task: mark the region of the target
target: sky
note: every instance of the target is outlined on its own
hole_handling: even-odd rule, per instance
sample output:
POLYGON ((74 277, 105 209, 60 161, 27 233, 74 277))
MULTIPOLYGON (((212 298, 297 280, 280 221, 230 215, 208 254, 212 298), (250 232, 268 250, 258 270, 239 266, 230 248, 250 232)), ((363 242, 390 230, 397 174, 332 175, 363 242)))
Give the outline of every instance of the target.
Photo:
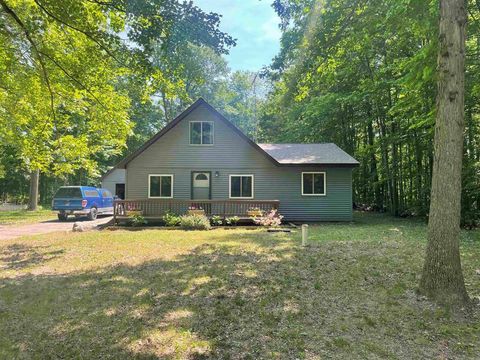
POLYGON ((237 40, 237 45, 230 50, 230 54, 225 56, 232 70, 243 70, 258 71, 264 66, 269 65, 272 59, 279 50, 279 42, 281 33, 278 27, 279 19, 271 6, 272 0, 193 0, 193 2, 203 10, 209 12, 215 12, 221 15, 220 29, 230 35, 237 40))

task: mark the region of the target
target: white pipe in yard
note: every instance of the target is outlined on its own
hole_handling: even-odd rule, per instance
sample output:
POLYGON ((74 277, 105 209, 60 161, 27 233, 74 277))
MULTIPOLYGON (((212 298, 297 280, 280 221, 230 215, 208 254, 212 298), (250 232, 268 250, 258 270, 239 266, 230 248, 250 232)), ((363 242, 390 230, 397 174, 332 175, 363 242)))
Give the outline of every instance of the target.
POLYGON ((302 246, 306 246, 308 242, 308 224, 303 224, 302 227, 302 246))

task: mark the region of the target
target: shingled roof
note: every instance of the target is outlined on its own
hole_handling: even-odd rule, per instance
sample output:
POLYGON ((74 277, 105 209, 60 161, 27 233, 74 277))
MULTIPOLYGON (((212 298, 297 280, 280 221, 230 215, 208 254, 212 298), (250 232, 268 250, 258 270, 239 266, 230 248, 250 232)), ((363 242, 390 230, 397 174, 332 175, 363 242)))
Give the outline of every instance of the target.
POLYGON ((294 144, 257 144, 280 164, 301 165, 309 164, 326 165, 358 166, 359 162, 345 152, 333 143, 294 144))

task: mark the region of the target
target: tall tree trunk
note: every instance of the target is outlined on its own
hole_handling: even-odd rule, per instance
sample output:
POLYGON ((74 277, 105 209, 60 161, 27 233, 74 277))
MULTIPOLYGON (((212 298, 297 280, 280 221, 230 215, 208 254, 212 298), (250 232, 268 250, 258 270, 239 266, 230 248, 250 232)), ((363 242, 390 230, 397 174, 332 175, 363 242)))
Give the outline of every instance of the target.
POLYGON ((30 186, 29 199, 28 210, 34 211, 38 209, 38 205, 39 185, 39 170, 35 170, 31 172, 30 177, 30 186))
POLYGON ((422 180, 422 175, 425 173, 423 160, 424 156, 417 131, 413 132, 415 152, 416 168, 415 184, 416 190, 416 201, 415 203, 418 209, 420 209, 420 215, 425 215, 427 211, 425 202, 426 200, 424 194, 425 189, 424 188, 422 180))
POLYGON ((384 174, 384 178, 386 178, 386 191, 384 191, 384 199, 383 204, 387 203, 387 208, 391 213, 392 209, 392 178, 390 170, 389 161, 389 155, 388 144, 386 143, 387 135, 386 125, 383 118, 378 118, 377 122, 380 129, 380 138, 381 138, 380 142, 382 158, 382 163, 384 174))
POLYGON ((395 120, 393 120, 391 125, 392 139, 392 156, 391 154, 392 162, 392 170, 391 172, 392 176, 391 181, 392 185, 391 190, 392 188, 392 212, 394 216, 399 216, 399 196, 398 185, 399 161, 397 141, 397 129, 395 120))
MULTIPOLYGON (((370 153, 370 177, 372 177, 374 192, 374 201, 375 209, 379 210, 383 209, 383 200, 381 197, 380 187, 378 174, 377 167, 377 163, 375 154, 374 143, 374 137, 375 137, 373 129, 373 122, 370 118, 367 125, 368 141, 370 153)), ((371 117, 371 114, 368 115, 371 117)))
POLYGON ((437 96, 437 109, 434 144, 434 156, 429 223, 428 228, 428 243, 422 277, 420 283, 420 291, 434 301, 454 305, 462 305, 468 302, 468 297, 465 286, 461 265, 459 248, 462 157, 463 153, 465 56, 466 9, 464 0, 440 0, 439 38, 437 96))

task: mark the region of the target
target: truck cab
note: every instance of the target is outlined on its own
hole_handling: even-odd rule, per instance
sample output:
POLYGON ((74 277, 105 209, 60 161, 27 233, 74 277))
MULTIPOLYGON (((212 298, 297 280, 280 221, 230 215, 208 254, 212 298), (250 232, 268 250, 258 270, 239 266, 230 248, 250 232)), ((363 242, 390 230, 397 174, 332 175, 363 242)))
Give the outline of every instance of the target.
POLYGON ((66 221, 69 215, 73 215, 76 217, 86 216, 91 220, 95 220, 97 215, 108 214, 113 214, 113 196, 107 189, 85 186, 63 186, 58 189, 52 201, 52 209, 58 211, 58 219, 61 221, 66 221))

